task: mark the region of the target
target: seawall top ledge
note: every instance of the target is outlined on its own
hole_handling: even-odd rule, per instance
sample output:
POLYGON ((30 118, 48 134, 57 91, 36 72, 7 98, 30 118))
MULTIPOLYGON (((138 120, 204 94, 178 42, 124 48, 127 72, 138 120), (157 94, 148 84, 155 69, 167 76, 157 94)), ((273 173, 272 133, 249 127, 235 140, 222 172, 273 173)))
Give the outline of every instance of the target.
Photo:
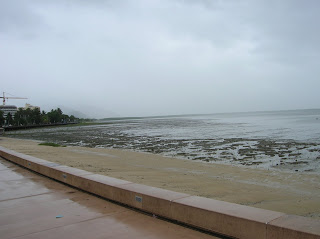
POLYGON ((313 239, 320 238, 320 222, 313 219, 295 215, 283 215, 283 216, 274 220, 267 225, 268 229, 268 238, 311 238, 313 239))
POLYGON ((154 187, 140 184, 133 183, 131 184, 119 185, 118 188, 125 190, 127 190, 137 194, 140 194, 149 196, 157 198, 166 200, 171 201, 181 198, 189 197, 190 195, 188 194, 177 192, 172 191, 164 189, 154 187))
POLYGON ((132 184, 132 182, 115 178, 113 178, 108 176, 96 174, 92 174, 88 175, 84 175, 83 178, 86 179, 97 182, 102 184, 106 184, 110 186, 115 186, 125 184, 132 184))
POLYGON ((213 199, 205 198, 197 196, 192 196, 184 198, 173 201, 176 203, 184 205, 189 207, 196 208, 208 211, 213 211, 217 213, 228 215, 244 219, 255 221, 262 223, 267 223, 286 214, 274 211, 257 208, 247 206, 228 202, 220 201, 213 199))

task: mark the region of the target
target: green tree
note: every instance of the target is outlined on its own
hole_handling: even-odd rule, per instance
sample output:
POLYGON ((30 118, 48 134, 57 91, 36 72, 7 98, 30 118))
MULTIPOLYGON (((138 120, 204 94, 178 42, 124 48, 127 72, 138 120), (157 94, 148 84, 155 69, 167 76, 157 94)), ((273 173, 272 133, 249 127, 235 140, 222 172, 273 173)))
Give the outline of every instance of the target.
POLYGON ((58 108, 55 110, 59 113, 58 114, 62 116, 63 114, 62 110, 59 108, 58 108))
POLYGON ((4 114, 4 112, 0 110, 0 126, 4 125, 5 121, 4 114))
POLYGON ((28 125, 32 124, 34 120, 33 117, 32 110, 29 108, 28 108, 24 110, 24 114, 26 121, 26 122, 28 125))
MULTIPOLYGON (((10 119, 11 124, 18 125, 16 126, 27 125, 32 125, 61 123, 62 122, 66 123, 79 121, 79 119, 72 115, 71 116, 64 114, 60 108, 58 108, 47 113, 44 111, 40 112, 39 108, 33 109, 28 108, 28 109, 19 108, 17 112, 16 112, 12 121, 10 119)), ((1 121, 1 115, 0 117, 0 123, 1 121)))
POLYGON ((59 108, 58 108, 54 110, 53 109, 49 112, 47 113, 50 123, 61 123, 63 119, 63 113, 61 109, 59 108))
POLYGON ((37 125, 41 123, 41 114, 39 109, 37 108, 36 108, 32 110, 32 123, 37 125))
POLYGON ((16 113, 15 112, 14 119, 14 125, 20 126, 21 125, 26 125, 27 123, 25 113, 23 109, 21 108, 20 107, 16 113))
POLYGON ((41 124, 49 124, 49 118, 46 112, 44 111, 42 111, 41 114, 41 124))
POLYGON ((70 122, 75 122, 76 118, 74 115, 71 115, 69 118, 70 122))
POLYGON ((6 117, 6 118, 7 125, 13 125, 14 123, 13 118, 11 114, 12 113, 8 113, 6 117))

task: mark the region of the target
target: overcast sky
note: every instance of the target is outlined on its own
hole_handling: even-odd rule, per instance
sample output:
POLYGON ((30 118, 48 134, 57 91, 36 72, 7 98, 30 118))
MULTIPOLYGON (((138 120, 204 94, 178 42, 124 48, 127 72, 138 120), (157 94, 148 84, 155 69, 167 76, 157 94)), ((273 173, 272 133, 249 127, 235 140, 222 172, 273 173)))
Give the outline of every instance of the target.
POLYGON ((235 0, 90 0, 0 0, 0 90, 15 96, 28 97, 28 100, 9 100, 8 104, 23 105, 27 102, 47 110, 60 106, 80 111, 94 117, 166 115, 173 114, 207 113, 320 108, 320 0, 283 0, 279 1, 235 0))

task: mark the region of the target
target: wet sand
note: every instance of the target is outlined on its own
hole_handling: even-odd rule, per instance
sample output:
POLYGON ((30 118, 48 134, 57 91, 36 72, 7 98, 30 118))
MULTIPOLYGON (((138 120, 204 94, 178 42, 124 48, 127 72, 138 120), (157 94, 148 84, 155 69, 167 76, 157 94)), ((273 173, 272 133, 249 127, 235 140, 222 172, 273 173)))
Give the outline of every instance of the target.
POLYGON ((320 175, 310 173, 273 171, 243 167, 200 162, 171 158, 153 154, 114 149, 89 148, 81 147, 62 147, 38 146, 39 141, 24 140, 0 137, 0 145, 7 148, 26 154, 61 164, 82 169, 96 173, 147 185, 209 198, 287 213, 310 217, 320 220, 320 175))

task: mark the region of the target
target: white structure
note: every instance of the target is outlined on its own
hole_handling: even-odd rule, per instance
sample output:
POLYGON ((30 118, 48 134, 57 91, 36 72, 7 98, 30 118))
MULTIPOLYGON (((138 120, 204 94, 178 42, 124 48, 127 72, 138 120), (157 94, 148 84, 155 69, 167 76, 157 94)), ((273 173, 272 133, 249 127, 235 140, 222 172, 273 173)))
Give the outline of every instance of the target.
POLYGON ((17 111, 18 110, 16 106, 12 105, 0 105, 0 110, 4 112, 4 116, 5 118, 8 114, 9 112, 13 118, 13 116, 14 116, 17 111))
POLYGON ((24 109, 23 107, 24 110, 29 109, 34 110, 35 109, 39 109, 40 112, 40 107, 38 106, 34 106, 27 103, 26 102, 24 109))

